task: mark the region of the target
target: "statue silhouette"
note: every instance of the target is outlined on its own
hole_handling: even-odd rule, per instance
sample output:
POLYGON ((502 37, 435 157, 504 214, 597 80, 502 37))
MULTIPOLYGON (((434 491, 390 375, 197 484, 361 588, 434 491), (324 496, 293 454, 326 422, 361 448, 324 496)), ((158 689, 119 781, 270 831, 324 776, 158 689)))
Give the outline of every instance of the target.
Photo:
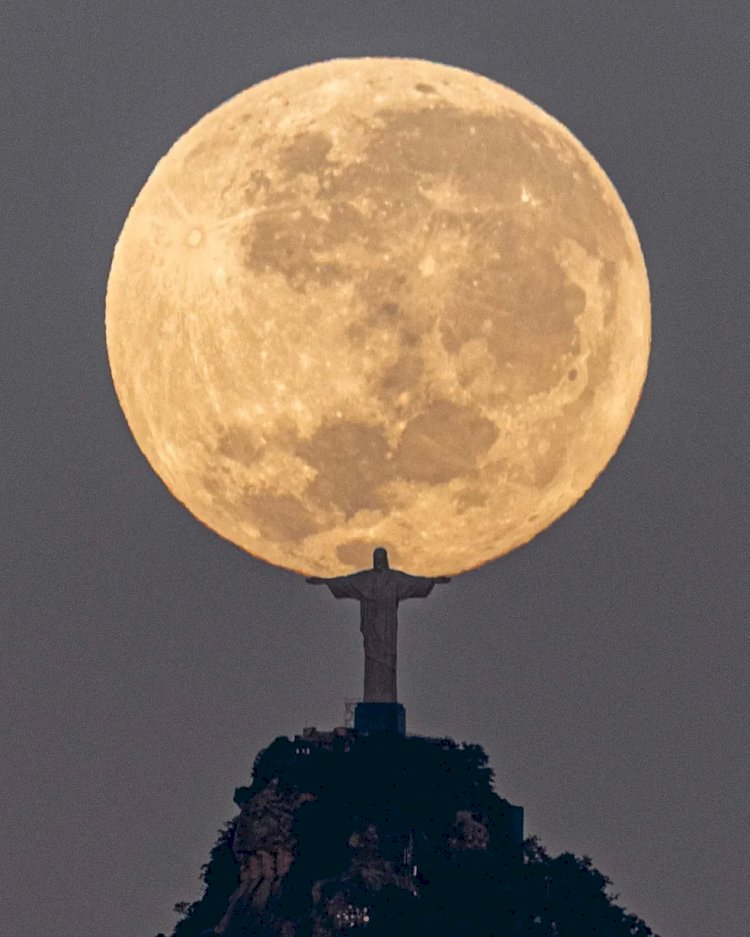
POLYGON ((389 567, 387 551, 380 546, 373 552, 373 568, 340 577, 326 578, 313 576, 306 579, 310 584, 325 584, 336 598, 352 598, 360 601, 360 627, 363 635, 365 656, 364 687, 364 702, 397 702, 396 666, 397 662, 397 608, 400 601, 410 598, 422 598, 429 595, 434 585, 449 582, 449 577, 418 577, 389 567))

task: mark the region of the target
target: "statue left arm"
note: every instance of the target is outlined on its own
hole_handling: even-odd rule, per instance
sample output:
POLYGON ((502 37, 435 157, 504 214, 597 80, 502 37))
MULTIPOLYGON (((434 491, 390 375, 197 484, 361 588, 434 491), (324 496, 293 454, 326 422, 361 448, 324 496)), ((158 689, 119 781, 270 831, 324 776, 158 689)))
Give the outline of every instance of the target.
POLYGON ((399 590, 399 600, 418 597, 427 597, 432 590, 435 584, 441 584, 449 582, 450 578, 445 576, 435 577, 423 577, 413 576, 404 572, 400 573, 399 590))

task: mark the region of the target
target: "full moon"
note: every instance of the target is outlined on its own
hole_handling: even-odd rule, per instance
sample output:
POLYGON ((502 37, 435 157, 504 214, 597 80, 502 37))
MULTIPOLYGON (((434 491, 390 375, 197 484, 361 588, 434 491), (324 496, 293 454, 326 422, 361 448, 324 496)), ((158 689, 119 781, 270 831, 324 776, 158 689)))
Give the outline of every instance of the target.
POLYGON ((255 557, 306 574, 337 575, 370 565, 373 546, 388 547, 392 563, 420 575, 454 574, 488 562, 528 541, 562 515, 587 491, 616 451, 631 421, 645 379, 650 345, 650 308, 647 274, 635 229, 616 191, 593 157, 564 126, 518 93, 469 71, 419 60, 364 58, 319 63, 289 71, 245 90, 203 117, 158 162, 128 214, 114 253, 107 291, 105 336, 116 392, 138 446, 169 489, 199 520, 255 557))

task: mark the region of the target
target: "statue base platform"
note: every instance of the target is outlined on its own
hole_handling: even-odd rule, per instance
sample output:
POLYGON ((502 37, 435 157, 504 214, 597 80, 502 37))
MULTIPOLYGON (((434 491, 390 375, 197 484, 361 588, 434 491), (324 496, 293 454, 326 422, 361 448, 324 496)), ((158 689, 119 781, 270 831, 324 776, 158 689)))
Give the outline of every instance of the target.
POLYGON ((400 703, 386 702, 362 702, 357 704, 354 717, 354 727, 357 734, 366 735, 378 732, 384 732, 406 736, 406 719, 404 706, 400 703))

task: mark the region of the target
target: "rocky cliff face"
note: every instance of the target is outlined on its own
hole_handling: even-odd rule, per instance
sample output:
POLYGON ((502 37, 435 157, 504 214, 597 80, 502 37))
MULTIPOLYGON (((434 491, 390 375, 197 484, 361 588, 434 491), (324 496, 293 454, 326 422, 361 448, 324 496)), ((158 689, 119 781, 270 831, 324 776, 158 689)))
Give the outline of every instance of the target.
POLYGON ((233 922, 251 916, 253 911, 263 911, 272 899, 277 900, 281 897, 283 880, 293 865, 296 841, 292 833, 293 818, 299 807, 313 798, 309 793, 292 794, 279 792, 279 780, 275 779, 245 802, 236 823, 232 845, 232 851, 239 867, 239 886, 231 896, 227 911, 215 930, 215 934, 225 934, 233 922))

